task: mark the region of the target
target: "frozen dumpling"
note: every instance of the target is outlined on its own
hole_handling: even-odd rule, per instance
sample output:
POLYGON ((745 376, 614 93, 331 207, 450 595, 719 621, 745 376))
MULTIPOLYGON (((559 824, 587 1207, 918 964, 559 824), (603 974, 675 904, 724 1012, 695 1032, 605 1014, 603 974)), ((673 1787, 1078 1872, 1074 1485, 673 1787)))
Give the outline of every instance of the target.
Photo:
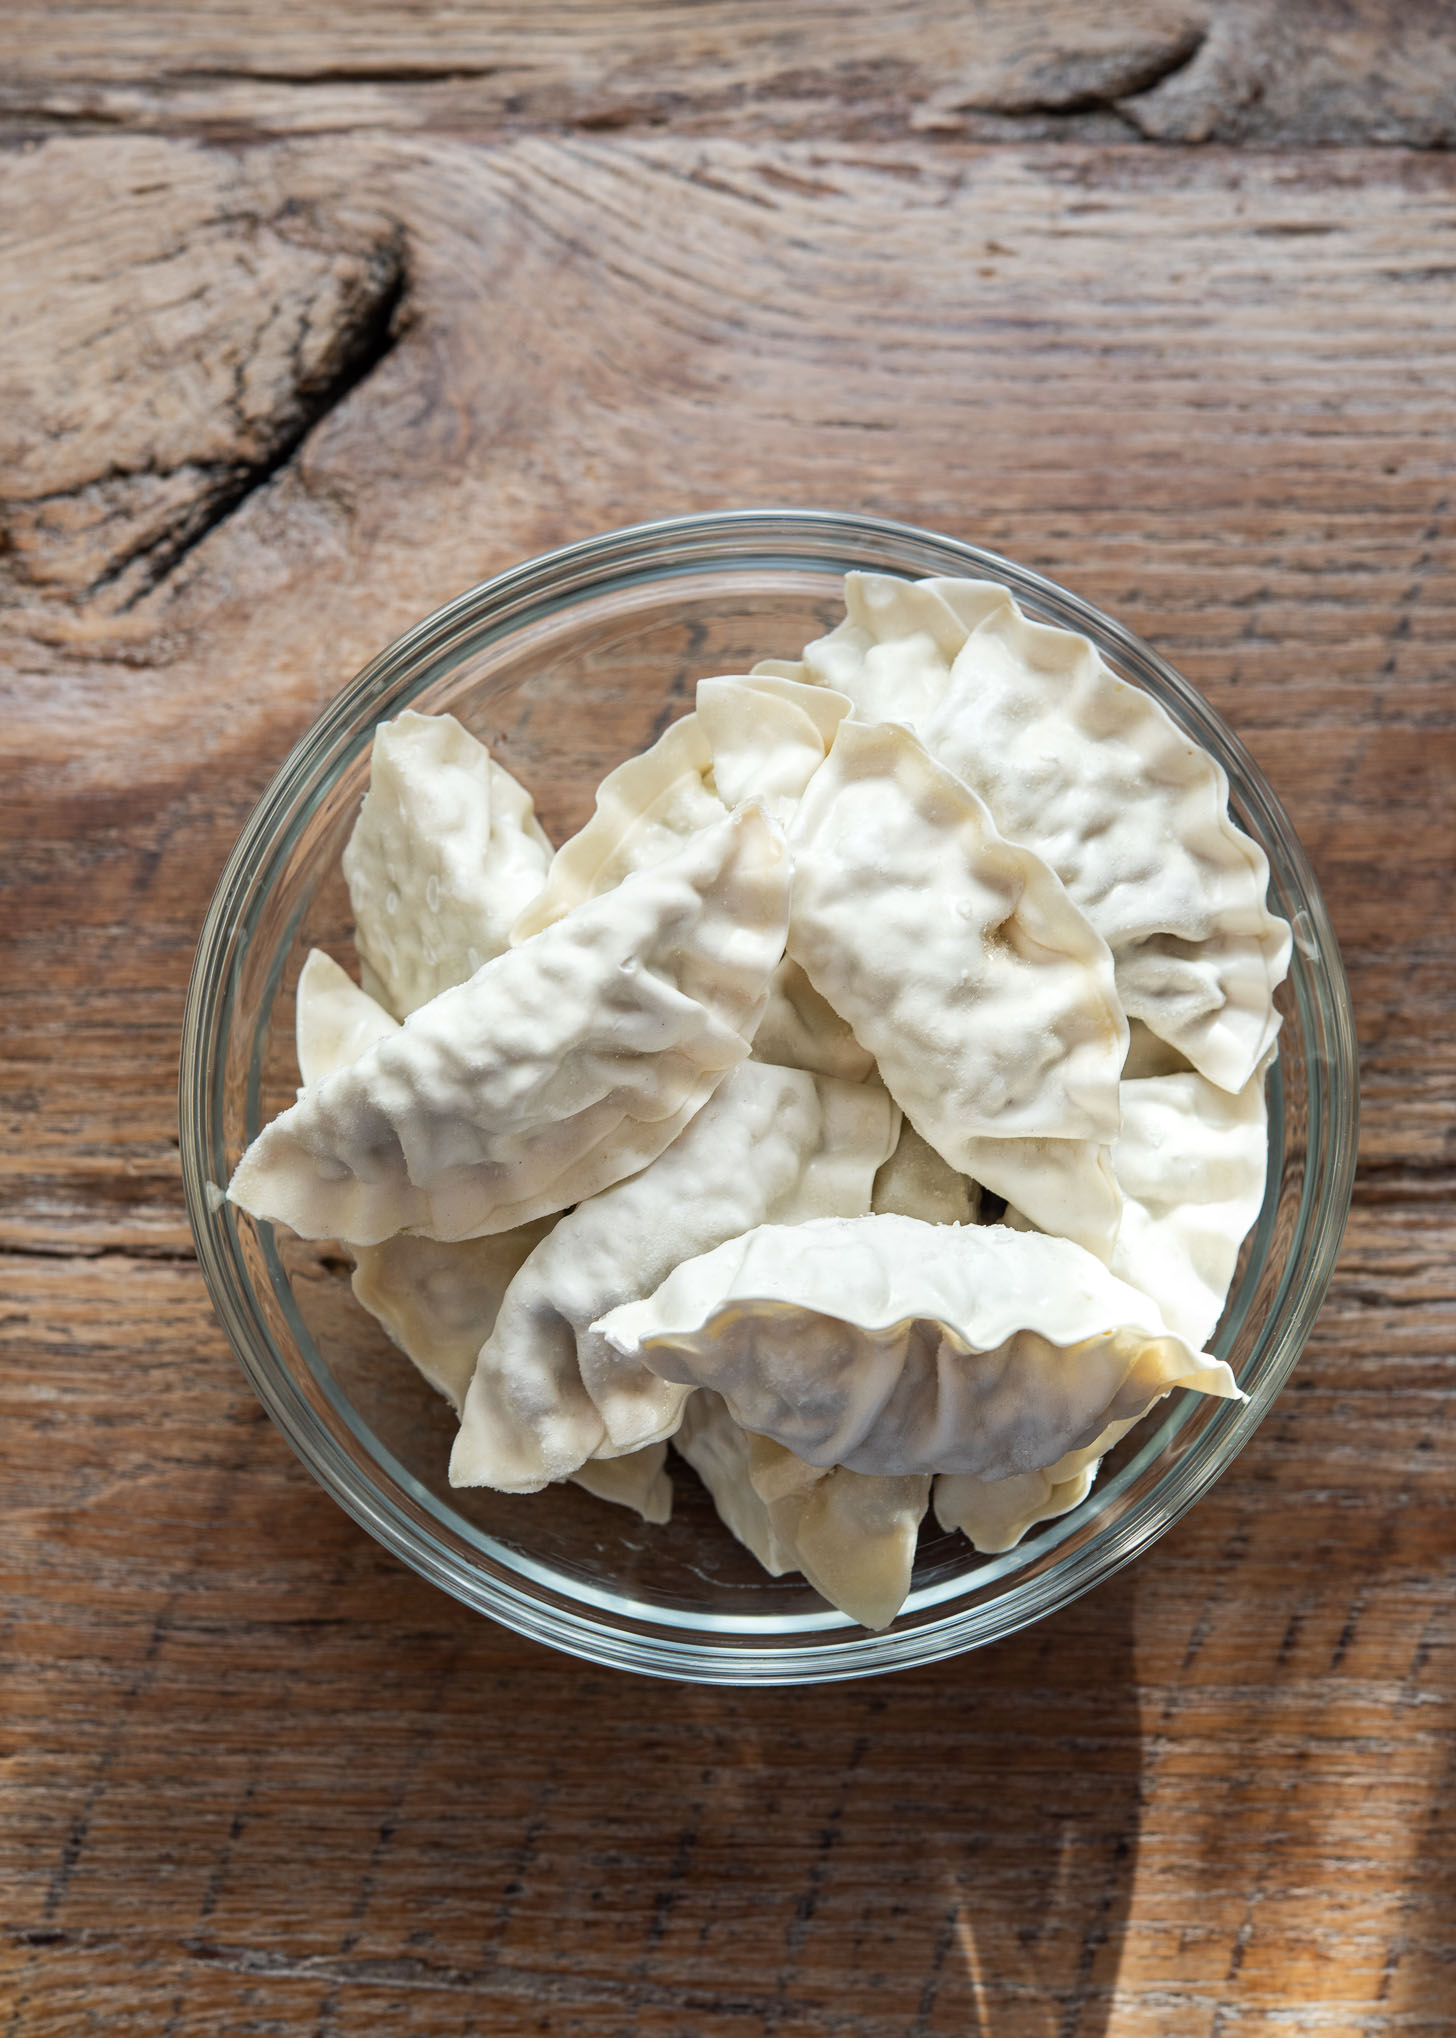
POLYGON ((775 1532, 766 1507, 749 1477, 748 1438, 719 1395, 701 1390, 692 1394, 684 1405, 681 1422, 672 1439, 673 1446, 694 1469, 711 1496, 718 1515, 739 1543, 749 1550, 769 1575, 776 1578, 796 1568, 791 1551, 786 1551, 775 1532))
POLYGON ((648 1524, 663 1525, 671 1519, 673 1494, 671 1478, 666 1468, 667 1446, 659 1442, 611 1459, 591 1459, 570 1476, 572 1482, 598 1498, 637 1512, 648 1524))
POLYGON ((578 1201, 635 1171, 663 1151, 747 1050, 784 943, 790 870, 781 837, 760 811, 750 806, 692 839, 676 856, 634 877, 414 1013, 401 1031, 307 1089, 249 1148, 232 1179, 229 1196, 257 1217, 288 1223, 303 1235, 370 1245, 404 1228, 447 1240, 505 1230, 578 1201))
POLYGON ((403 1233, 377 1244, 355 1248, 354 1295, 459 1415, 481 1346, 491 1333, 502 1299, 523 1262, 551 1230, 550 1218, 505 1232, 451 1243, 403 1233))
POLYGON ((788 838, 795 866, 788 952, 877 1062, 881 1077, 918 1131, 958 1171, 974 1175, 967 1144, 978 1135, 1110 1140, 1118 1125, 1118 1081, 1127 1050, 1127 1027, 1114 993, 1112 957, 1041 858, 1002 839, 983 805, 903 727, 842 722, 827 761, 807 788, 788 838))
POLYGON ((1268 1172, 1268 1125, 1263 1068, 1234 1096, 1193 1071, 1126 1081, 1121 1086, 1123 1122, 1110 1159, 1123 1199, 1122 1218, 1110 1264, 1114 1274, 1153 1298, 1170 1328, 1195 1347, 1208 1343, 1223 1310, 1243 1242, 1262 1208, 1268 1172))
POLYGON ((649 1299, 613 1310, 597 1327, 612 1346, 672 1381, 715 1389, 744 1428, 770 1436, 812 1464, 894 1474, 962 1471, 990 1480, 1043 1468, 1181 1384, 1228 1399, 1239 1395, 1229 1367, 1168 1334, 1154 1305, 1071 1242, 994 1226, 938 1226, 899 1216, 763 1227, 680 1266, 649 1299))

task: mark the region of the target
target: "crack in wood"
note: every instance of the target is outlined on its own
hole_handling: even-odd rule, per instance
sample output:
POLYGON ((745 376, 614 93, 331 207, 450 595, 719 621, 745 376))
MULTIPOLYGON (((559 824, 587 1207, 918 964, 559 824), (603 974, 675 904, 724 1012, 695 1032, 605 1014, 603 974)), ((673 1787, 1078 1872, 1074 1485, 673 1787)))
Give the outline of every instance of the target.
MULTIPOLYGON (((1018 119, 1034 116, 1062 119, 1102 110, 1121 115, 1124 101, 1150 91, 1186 70, 1196 59, 1209 39, 1207 27, 1196 27, 1176 35, 1170 42, 1087 56, 1075 52, 1049 60, 1021 91, 1009 85, 987 95, 950 103, 952 111, 998 112, 1018 119)), ((1142 132, 1129 123, 1140 139, 1142 132)))
POLYGON ((513 67, 497 64, 407 63, 393 62, 385 65, 345 64, 290 70, 258 68, 245 64, 234 68, 196 67, 164 71, 161 78, 182 84, 253 83, 302 88, 342 85, 408 86, 418 84, 472 82, 495 78, 513 67))
POLYGON ((143 570, 119 607, 122 614, 133 608, 179 567, 185 558, 288 465, 311 433, 388 357, 403 332, 408 284, 402 228, 390 240, 371 254, 364 294, 353 316, 341 323, 324 375, 297 383, 293 414, 281 423, 271 448, 255 459, 216 464, 219 478, 183 518, 162 533, 122 552, 86 589, 83 599, 92 598, 139 564, 143 570))
POLYGON ((194 1246, 139 1243, 68 1243, 64 1242, 22 1243, 0 1241, 0 1260, 17 1259, 64 1262, 113 1260, 132 1261, 150 1264, 196 1264, 196 1252, 194 1246))

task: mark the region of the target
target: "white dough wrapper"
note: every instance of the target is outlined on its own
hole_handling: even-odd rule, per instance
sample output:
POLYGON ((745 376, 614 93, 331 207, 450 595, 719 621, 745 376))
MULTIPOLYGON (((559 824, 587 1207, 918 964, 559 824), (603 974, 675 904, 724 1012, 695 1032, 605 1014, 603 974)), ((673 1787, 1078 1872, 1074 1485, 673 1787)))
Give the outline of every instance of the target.
POLYGON ((1139 1414, 1175 1385, 1226 1398, 1240 1398, 1229 1368, 1167 1333, 1155 1306, 1072 1242, 1002 1227, 945 1227, 895 1215, 759 1228, 677 1268, 651 1298, 615 1309, 596 1326, 614 1347, 669 1379, 719 1391, 742 1427, 772 1437, 812 1464, 888 1474, 969 1472, 988 1480, 1039 1469, 1094 1440, 1109 1423, 1139 1414))
POLYGON ((510 937, 517 944, 544 929, 574 907, 613 888, 631 873, 650 867, 747 799, 759 799, 779 821, 786 821, 805 784, 822 762, 839 721, 849 712, 849 701, 813 685, 744 676, 699 681, 696 711, 678 720, 646 751, 615 768, 598 787, 593 818, 555 854, 543 888, 518 919, 510 937))
POLYGON ((460 1414, 481 1346, 490 1335, 504 1295, 523 1263, 548 1234, 553 1220, 545 1219, 503 1233, 451 1243, 403 1233, 374 1245, 354 1248, 353 1294, 430 1382, 460 1414))
POLYGON ((752 1041, 753 1059, 863 1083, 875 1075, 874 1057, 858 1043, 850 1027, 817 992, 798 964, 786 955, 770 981, 766 1010, 752 1041))
POLYGON ((821 1596, 865 1627, 877 1631, 889 1625, 901 1609, 910 1587, 920 1525, 929 1504, 932 1481, 928 1475, 877 1476, 840 1466, 827 1469, 810 1465, 767 1436, 747 1434, 747 1458, 750 1481, 763 1502, 778 1543, 821 1596))
POLYGON ((1194 1349, 1206 1346, 1221 1316, 1243 1241, 1261 1209, 1269 1170, 1266 1071, 1263 1067, 1234 1097, 1191 1070, 1122 1082, 1122 1129, 1111 1149, 1096 1149, 1097 1175, 1088 1172, 1085 1155, 1060 1143, 1003 1143, 1028 1150, 991 1158, 999 1163, 1000 1180, 991 1185, 1008 1198, 1007 1225, 1076 1239, 1108 1264, 1113 1273, 1156 1303, 1168 1328, 1194 1349), (1110 1237, 1097 1219, 1102 1171, 1116 1183, 1118 1222, 1110 1237))
POLYGON ((1263 1068, 1234 1096, 1194 1072, 1124 1081, 1121 1087, 1123 1122, 1110 1159, 1123 1196, 1122 1220, 1110 1264, 1113 1272, 1155 1301, 1170 1329, 1196 1348, 1207 1344, 1223 1311, 1243 1241, 1262 1208, 1268 1174, 1268 1126, 1263 1068))
POLYGON ((966 1224, 978 1221, 981 1185, 954 1170, 905 1120, 895 1149, 876 1175, 871 1204, 874 1213, 903 1215, 938 1224, 966 1224))
POLYGON ((638 1170, 669 1145, 748 1049, 786 935, 790 866, 781 835, 751 804, 690 840, 674 857, 632 877, 411 1015, 403 1029, 310 1087, 247 1149, 229 1187, 230 1198, 259 1218, 287 1223, 302 1235, 371 1245, 403 1229, 449 1240, 506 1230, 579 1201, 638 1170))
POLYGON ((666 1382, 639 1361, 626 1359, 590 1327, 611 1308, 649 1294, 676 1265, 764 1222, 867 1212, 876 1171, 895 1144, 900 1115, 883 1089, 746 1061, 731 1073, 674 1143, 638 1174, 577 1205, 520 1268, 479 1357, 449 1466, 452 1484, 534 1491, 596 1457, 610 1457, 672 1434, 689 1389, 666 1382))
POLYGON ((445 990, 463 982, 508 945, 511 925, 544 883, 552 852, 525 790, 454 717, 406 711, 374 732, 369 789, 342 859, 361 960, 383 1003, 401 1020, 445 990))
POLYGON ((703 1389, 689 1400, 674 1444, 699 1474, 726 1526, 773 1577, 798 1569, 824 1599, 867 1627, 880 1630, 894 1619, 909 1589, 920 1522, 927 1508, 929 1478, 885 1478, 807 1465, 767 1437, 747 1434, 734 1420, 721 1397, 703 1389))
MULTIPOLYGON (((376 1246, 357 1248, 352 1292, 424 1376, 460 1414, 482 1344, 491 1336, 503 1296, 524 1261, 550 1230, 549 1218, 510 1232, 450 1243, 402 1233, 376 1246)), ((606 1461, 592 1461, 570 1474, 571 1481, 600 1498, 636 1511, 649 1523, 665 1523, 671 1516, 672 1486, 665 1468, 665 1446, 659 1444, 606 1461)))
POLYGON ((1123 1199, 1112 1168, 1111 1146, 1093 1141, 977 1138, 966 1141, 966 1168, 984 1187, 1021 1211, 1038 1230, 1073 1241, 1105 1263, 1110 1263, 1123 1216, 1123 1199))
POLYGON ((1017 1546, 1032 1526, 1068 1514, 1089 1495, 1103 1458, 1140 1418, 1134 1417, 1111 1424, 1091 1445, 1069 1453, 1048 1468, 993 1481, 962 1474, 941 1475, 934 1481, 933 1502, 937 1522, 945 1529, 962 1531, 980 1554, 999 1554, 1017 1546))
POLYGON ((788 952, 879 1065, 880 1076, 919 1132, 959 1172, 975 1175, 967 1147, 977 1136, 1111 1139, 1118 1125, 1118 1081, 1127 1050, 1127 1027, 1114 991, 1112 957, 1047 865, 1034 852, 1002 840, 983 804, 902 726, 845 721, 799 806, 789 838, 794 870, 788 952))
POLYGON ((847 621, 804 651, 804 674, 850 696, 860 719, 907 722, 936 757, 984 799, 1002 833, 1042 854, 1113 952, 1122 1004, 1220 1086, 1238 1092, 1260 1062, 1279 1028, 1273 995, 1288 968, 1290 929, 1267 908, 1268 865, 1262 850, 1231 821, 1224 770, 1146 692, 1117 678, 1088 639, 1077 633, 1031 622, 1000 583, 940 579, 911 584, 889 576, 852 574, 846 580, 847 621))
POLYGON ((696 689, 696 715, 708 745, 714 789, 729 809, 750 798, 761 799, 779 819, 787 817, 829 751, 839 724, 850 712, 850 701, 834 691, 801 682, 763 675, 704 678, 696 689))
POLYGON ((399 1022, 376 1000, 352 981, 341 966, 320 949, 311 949, 306 959, 297 986, 295 1008, 295 1043, 301 1081, 305 1087, 339 1067, 351 1063, 379 1041, 399 1031, 399 1022))
POLYGON ((753 1486, 748 1469, 748 1437, 739 1424, 734 1421, 721 1397, 702 1389, 690 1395, 683 1408, 682 1419, 672 1439, 673 1447, 687 1460, 708 1490, 719 1516, 736 1540, 748 1549, 770 1576, 777 1577, 797 1568, 792 1553, 784 1548, 773 1528, 767 1508, 753 1486))
POLYGON ((615 1458, 590 1460, 570 1476, 572 1482, 602 1500, 636 1511, 648 1524, 663 1525, 671 1519, 673 1492, 671 1478, 666 1468, 667 1445, 659 1442, 615 1458))

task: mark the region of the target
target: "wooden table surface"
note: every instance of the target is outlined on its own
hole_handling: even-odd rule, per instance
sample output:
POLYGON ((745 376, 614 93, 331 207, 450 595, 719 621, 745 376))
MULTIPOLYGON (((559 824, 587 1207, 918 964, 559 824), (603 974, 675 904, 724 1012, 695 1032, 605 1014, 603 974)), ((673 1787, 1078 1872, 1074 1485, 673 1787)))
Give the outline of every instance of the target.
POLYGON ((18 4, 0 86, 0 472, 4 541, 0 1387, 0 2032, 6 2035, 491 2033, 1199 2038, 1456 2032, 1456 1213, 1456 550, 1456 14, 1447 0, 1084 0, 518 5, 18 4), (869 508, 973 538, 1046 570, 1150 636, 1236 724, 1286 801, 1327 889, 1358 1005, 1365 1112, 1359 1185, 1333 1293, 1284 1400, 1214 1493, 1130 1573, 1012 1643, 935 1669, 846 1687, 736 1694, 592 1671, 493 1628, 402 1570, 315 1488, 255 1403, 211 1315, 180 1201, 174 1094, 181 1006, 197 929, 228 847, 287 746, 370 653, 446 597, 546 545, 656 514, 758 501, 869 508))

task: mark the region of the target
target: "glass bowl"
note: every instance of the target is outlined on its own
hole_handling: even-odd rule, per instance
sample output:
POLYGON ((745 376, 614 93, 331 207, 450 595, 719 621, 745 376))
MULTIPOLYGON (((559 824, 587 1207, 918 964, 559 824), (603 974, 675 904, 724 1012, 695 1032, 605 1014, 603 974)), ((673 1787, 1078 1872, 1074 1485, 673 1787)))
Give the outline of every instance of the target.
POLYGON ((597 537, 509 570, 442 609, 377 656, 294 747, 253 814, 220 880, 202 932, 187 1003, 181 1062, 181 1152, 191 1224, 216 1311, 260 1399, 312 1473, 362 1526, 425 1577, 511 1628, 588 1660, 678 1679, 749 1684, 822 1682, 922 1664, 997 1640, 1053 1611, 1126 1565, 1193 1505, 1253 1433, 1296 1362, 1327 1288, 1349 1208, 1358 1122, 1353 1019, 1335 938, 1305 854, 1271 789, 1224 722, 1164 660, 1117 624, 1038 575, 970 545, 865 515, 759 510, 666 521, 597 537), (826 1606, 800 1578, 768 1579, 722 1528, 695 1476, 674 1458, 674 1520, 657 1528, 570 1485, 524 1498, 448 1487, 451 1412, 351 1298, 347 1255, 242 1216, 219 1193, 246 1143, 294 1096, 293 991, 311 945, 353 961, 340 856, 366 786, 373 726, 406 707, 454 713, 527 784, 553 841, 585 821, 600 776, 690 707, 695 679, 797 651, 842 613, 841 577, 851 568, 1000 578, 1032 615, 1087 633, 1117 670, 1149 691, 1227 770, 1233 815, 1269 855, 1272 903, 1295 930, 1278 1058, 1271 1073, 1269 1185, 1214 1344, 1249 1395, 1246 1405, 1177 1394, 1124 1441, 1086 1503, 1001 1556, 983 1558, 926 1519, 909 1600, 890 1629, 870 1634, 826 1606))

